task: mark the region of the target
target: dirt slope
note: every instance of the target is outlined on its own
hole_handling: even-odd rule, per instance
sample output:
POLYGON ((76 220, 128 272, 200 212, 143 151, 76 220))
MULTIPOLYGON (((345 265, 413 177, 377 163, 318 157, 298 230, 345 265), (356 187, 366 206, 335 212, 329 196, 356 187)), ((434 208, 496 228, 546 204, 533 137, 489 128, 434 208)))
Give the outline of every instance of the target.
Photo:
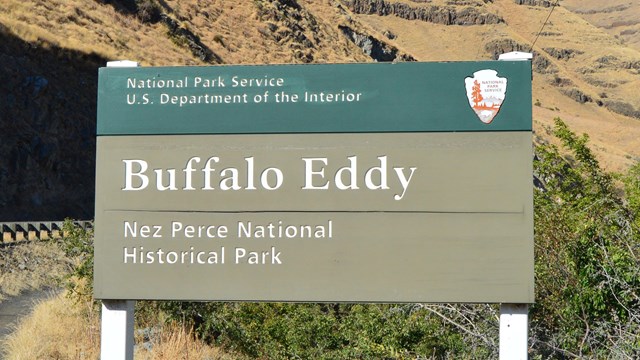
MULTIPOLYGON (((640 159, 640 99, 634 89, 640 88, 640 52, 561 6, 554 9, 533 49, 534 55, 534 123, 537 134, 548 139, 548 129, 554 117, 562 117, 575 131, 588 133, 602 162, 611 170, 620 170, 640 159)), ((407 18, 398 10, 396 14, 380 15, 376 12, 350 15, 380 34, 393 34, 392 44, 406 50, 420 61, 474 60, 491 58, 494 54, 510 50, 529 51, 551 9, 550 7, 520 5, 514 0, 476 1, 435 0, 427 2, 384 0, 386 4, 400 3, 415 9, 431 9, 435 6, 445 7, 454 4, 466 4, 452 7, 460 14, 471 4, 478 12, 494 14, 504 20, 498 24, 449 25, 428 21, 407 18)), ((346 3, 356 4, 368 2, 355 0, 346 3)), ((358 6, 351 6, 350 10, 357 10, 358 6)))
POLYGON ((562 0, 561 5, 583 18, 592 24, 602 29, 617 39, 621 39, 626 44, 640 51, 640 2, 632 0, 610 0, 606 1, 598 0, 562 0))

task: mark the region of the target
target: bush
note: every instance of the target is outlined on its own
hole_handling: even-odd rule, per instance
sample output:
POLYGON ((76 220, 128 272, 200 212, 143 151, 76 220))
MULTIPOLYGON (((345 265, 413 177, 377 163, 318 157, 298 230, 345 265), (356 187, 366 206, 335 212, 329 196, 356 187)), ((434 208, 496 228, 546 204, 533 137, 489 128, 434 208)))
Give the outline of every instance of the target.
POLYGON ((93 233, 93 229, 85 229, 76 225, 72 220, 66 219, 63 225, 63 237, 61 241, 61 246, 67 257, 72 260, 72 271, 65 279, 65 284, 70 293, 84 299, 92 299, 93 295, 93 266, 94 260, 93 233))
POLYGON ((158 23, 161 19, 162 11, 160 7, 155 0, 136 0, 137 16, 143 23, 158 23))
POLYGON ((614 183, 614 177, 602 170, 593 154, 587 146, 588 136, 577 137, 560 119, 556 119, 556 127, 554 132, 570 155, 564 158, 555 146, 542 146, 538 148, 534 167, 544 186, 535 192, 536 270, 537 302, 532 309, 531 328, 535 351, 540 357, 619 358, 637 358, 640 341, 640 274, 638 212, 631 207, 638 199, 637 177, 632 170, 626 177, 628 199, 622 198, 614 183))
POLYGON ((346 359, 403 359, 428 358, 457 359, 461 358, 490 359, 497 357, 497 342, 486 339, 497 339, 496 306, 479 305, 363 304, 300 304, 278 303, 206 303, 162 302, 159 306, 170 315, 170 319, 189 319, 199 336, 211 342, 254 358, 283 359, 299 358, 346 359))

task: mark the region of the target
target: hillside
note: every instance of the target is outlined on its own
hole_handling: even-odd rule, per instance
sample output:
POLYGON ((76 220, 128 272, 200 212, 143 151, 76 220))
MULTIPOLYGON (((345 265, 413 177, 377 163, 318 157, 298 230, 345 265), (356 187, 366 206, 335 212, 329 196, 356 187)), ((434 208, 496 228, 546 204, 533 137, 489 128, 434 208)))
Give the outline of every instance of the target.
MULTIPOLYGON (((548 0, 259 0, 251 1, 209 0, 3 0, 0 4, 0 130, 4 136, 0 146, 0 220, 71 217, 92 219, 95 146, 95 99, 98 68, 110 60, 129 59, 139 61, 142 66, 271 63, 322 63, 326 62, 486 60, 496 58, 499 53, 516 50, 528 51, 551 10, 548 0)), ((564 0, 554 10, 534 46, 534 127, 539 141, 547 141, 554 116, 563 118, 575 132, 589 134, 599 160, 610 170, 623 170, 640 158, 640 101, 636 89, 640 88, 639 6, 628 0, 617 0, 612 2, 564 0)))
POLYGON ((593 0, 563 0, 562 5, 568 9, 586 20, 590 23, 598 27, 637 50, 640 50, 640 5, 637 1, 625 0, 611 0, 607 1, 593 0))

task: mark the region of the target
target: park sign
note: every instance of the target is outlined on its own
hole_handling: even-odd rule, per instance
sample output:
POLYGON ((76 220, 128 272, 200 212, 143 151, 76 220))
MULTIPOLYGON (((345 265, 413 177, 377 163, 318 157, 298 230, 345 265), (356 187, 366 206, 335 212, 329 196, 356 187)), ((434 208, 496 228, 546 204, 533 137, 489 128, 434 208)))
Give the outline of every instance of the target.
POLYGON ((529 61, 488 61, 476 62, 184 67, 101 68, 99 75, 95 234, 95 297, 99 299, 137 299, 219 301, 532 303, 534 299, 531 107, 531 65, 529 61))

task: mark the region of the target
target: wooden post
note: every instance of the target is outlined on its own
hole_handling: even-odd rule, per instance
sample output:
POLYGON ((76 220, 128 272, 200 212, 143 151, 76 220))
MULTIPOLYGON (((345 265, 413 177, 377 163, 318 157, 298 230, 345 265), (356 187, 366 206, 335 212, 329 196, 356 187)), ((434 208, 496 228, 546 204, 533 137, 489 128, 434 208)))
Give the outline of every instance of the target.
MULTIPOLYGON (((102 307, 101 342, 101 360, 133 360, 134 340, 134 309, 135 301, 127 300, 102 300, 102 307)), ((130 61, 114 61, 107 63, 107 67, 137 67, 139 63, 130 61)))
POLYGON ((500 313, 499 348, 499 360, 524 360, 528 359, 528 304, 501 304, 500 313))

